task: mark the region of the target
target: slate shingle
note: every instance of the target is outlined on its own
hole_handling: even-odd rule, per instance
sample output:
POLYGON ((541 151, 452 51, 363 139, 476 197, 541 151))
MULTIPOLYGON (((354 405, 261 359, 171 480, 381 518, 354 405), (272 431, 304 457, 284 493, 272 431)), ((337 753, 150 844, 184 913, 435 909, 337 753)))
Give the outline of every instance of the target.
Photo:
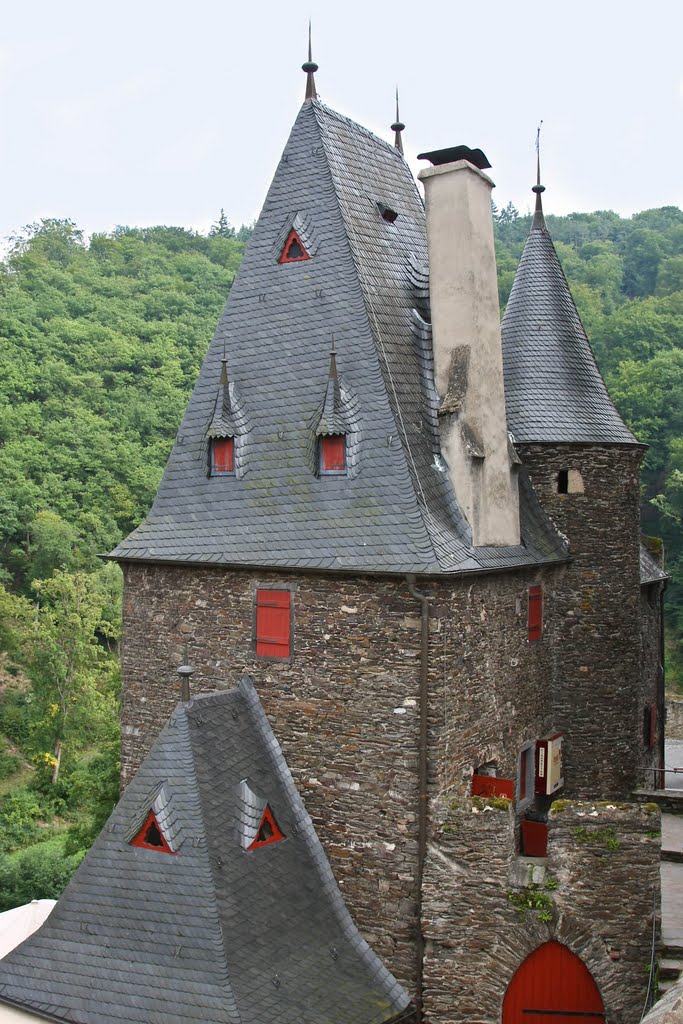
POLYGON ((250 680, 245 678, 237 690, 199 697, 179 706, 121 799, 112 816, 43 927, 0 962, 0 1000, 38 1012, 49 1006, 56 1020, 89 1024, 202 1022, 206 1024, 321 1024, 383 1024, 400 1014, 411 1004, 408 996, 361 937, 349 915, 319 841, 250 680), (130 846, 130 833, 150 808, 152 802, 172 810, 174 834, 182 839, 175 855, 130 846), (247 852, 244 848, 245 781, 249 791, 266 800, 286 839, 247 852))

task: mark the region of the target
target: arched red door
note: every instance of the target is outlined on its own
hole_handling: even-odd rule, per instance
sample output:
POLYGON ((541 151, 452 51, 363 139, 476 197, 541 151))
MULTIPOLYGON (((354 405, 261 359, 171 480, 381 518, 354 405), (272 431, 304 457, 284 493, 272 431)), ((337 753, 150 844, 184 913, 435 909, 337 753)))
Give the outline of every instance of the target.
POLYGON ((540 946, 522 963, 510 982, 503 1003, 502 1024, 601 1024, 605 1018, 604 1005, 596 984, 590 972, 581 959, 559 942, 551 941, 540 946))

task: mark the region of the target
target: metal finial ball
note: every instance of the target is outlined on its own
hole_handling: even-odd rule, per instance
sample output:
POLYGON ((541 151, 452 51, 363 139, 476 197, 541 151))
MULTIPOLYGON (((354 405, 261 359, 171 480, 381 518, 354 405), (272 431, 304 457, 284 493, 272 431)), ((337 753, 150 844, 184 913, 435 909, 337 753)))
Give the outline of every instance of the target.
POLYGON ((403 131, 405 128, 405 124, 397 121, 390 126, 392 131, 403 131))
POLYGON ((542 193, 546 190, 544 185, 535 185, 531 188, 533 192, 538 194, 542 193))
POLYGON ((302 66, 302 70, 307 73, 314 73, 318 71, 319 67, 315 62, 311 61, 306 61, 302 66))

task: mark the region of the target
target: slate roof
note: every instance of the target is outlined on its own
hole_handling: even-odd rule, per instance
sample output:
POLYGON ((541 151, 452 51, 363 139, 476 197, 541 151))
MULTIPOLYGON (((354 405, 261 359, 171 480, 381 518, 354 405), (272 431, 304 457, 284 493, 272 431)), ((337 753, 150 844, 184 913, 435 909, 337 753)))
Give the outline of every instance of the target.
POLYGON ((429 323, 424 318, 424 276, 428 259, 423 203, 401 153, 360 126, 314 100, 304 103, 296 120, 186 412, 150 515, 111 555, 119 559, 395 573, 446 573, 533 564, 567 557, 565 544, 540 510, 528 482, 522 483, 522 545, 508 548, 473 548, 470 528, 456 502, 440 452, 429 323), (353 428, 347 435, 348 475, 317 476, 316 436, 328 386, 328 359, 333 336, 344 403, 353 414, 353 428), (219 404, 220 362, 226 351, 230 380, 240 397, 243 429, 236 438, 236 476, 207 476, 207 430, 219 404), (280 265, 281 247, 294 225, 312 258, 280 265), (378 203, 398 212, 393 224, 382 218, 378 203))
POLYGON ((669 578, 668 574, 661 568, 649 552, 644 544, 640 545, 640 579, 641 585, 644 585, 665 580, 669 578))
POLYGON ((502 323, 505 389, 508 426, 518 443, 530 442, 636 444, 636 440, 624 423, 611 401, 597 365, 542 213, 539 194, 537 209, 515 278, 502 323))
POLYGON ((0 1000, 60 1021, 78 1024, 182 1024, 273 1024, 382 1024, 404 1013, 410 998, 361 937, 349 915, 319 841, 250 680, 244 678, 239 689, 198 697, 178 707, 44 926, 0 962, 0 1000), (267 802, 285 839, 247 852, 243 831, 251 825, 244 801, 251 811, 267 802), (172 830, 174 854, 129 845, 153 803, 159 808, 159 827, 172 830))

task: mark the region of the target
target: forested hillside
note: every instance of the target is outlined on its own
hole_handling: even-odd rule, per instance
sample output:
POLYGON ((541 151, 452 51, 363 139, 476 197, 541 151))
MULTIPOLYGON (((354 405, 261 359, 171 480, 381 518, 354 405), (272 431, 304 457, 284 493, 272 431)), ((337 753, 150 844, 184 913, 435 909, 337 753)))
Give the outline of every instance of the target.
MULTIPOLYGON (((0 911, 34 896, 56 895, 103 822, 117 794, 117 721, 121 585, 119 568, 98 559, 139 522, 150 505, 188 397, 241 257, 248 229, 235 233, 222 216, 208 237, 178 228, 122 229, 85 240, 71 222, 46 221, 15 240, 0 272, 0 911)), ((625 219, 607 212, 547 218, 578 305, 615 402, 638 437, 652 446, 645 463, 643 505, 644 531, 664 537, 673 581, 669 604, 669 678, 672 685, 683 680, 683 545, 679 531, 683 512, 683 211, 666 207, 625 219)), ((496 214, 501 302, 506 302, 530 222, 509 206, 496 214)))

